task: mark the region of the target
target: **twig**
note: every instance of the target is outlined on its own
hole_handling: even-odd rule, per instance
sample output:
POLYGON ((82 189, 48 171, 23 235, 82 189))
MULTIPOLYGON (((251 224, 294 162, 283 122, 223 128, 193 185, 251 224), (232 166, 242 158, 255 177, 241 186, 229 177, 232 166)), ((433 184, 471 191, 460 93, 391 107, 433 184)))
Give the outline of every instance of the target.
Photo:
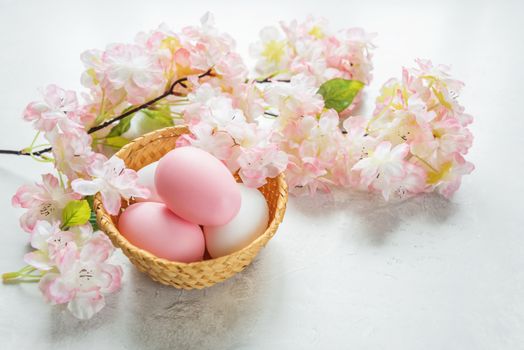
MULTIPOLYGON (((147 108, 161 100, 171 95, 180 96, 180 93, 174 91, 178 84, 187 89, 186 81, 188 81, 188 77, 184 77, 177 80, 171 85, 169 89, 159 96, 142 104, 127 111, 122 114, 117 116, 102 123, 89 129, 86 133, 90 134, 102 129, 135 113, 143 109, 147 108)), ((0 154, 6 154, 30 156, 40 156, 43 154, 51 151, 53 147, 48 147, 36 152, 25 152, 22 150, 19 151, 15 150, 0 150, 0 154)), ((213 76, 212 67, 205 72, 199 75, 198 74, 198 79, 208 76, 213 76)))
POLYGON ((261 80, 254 80, 254 82, 259 83, 271 83, 278 82, 289 83, 292 81, 289 79, 272 79, 271 77, 267 77, 261 80))

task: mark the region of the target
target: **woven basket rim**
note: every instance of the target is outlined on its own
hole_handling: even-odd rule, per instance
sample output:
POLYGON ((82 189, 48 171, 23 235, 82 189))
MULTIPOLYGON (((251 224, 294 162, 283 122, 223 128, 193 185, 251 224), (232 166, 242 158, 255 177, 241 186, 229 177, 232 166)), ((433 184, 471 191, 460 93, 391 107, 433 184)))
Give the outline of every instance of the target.
MULTIPOLYGON (((118 234, 113 236, 118 242, 117 246, 122 249, 125 248, 139 252, 141 256, 150 261, 154 261, 158 264, 184 267, 218 263, 226 261, 232 256, 240 254, 245 251, 249 251, 251 247, 257 245, 261 241, 266 240, 266 236, 276 231, 276 229, 282 221, 284 216, 284 211, 277 210, 266 230, 248 245, 241 249, 227 255, 216 258, 212 258, 190 263, 179 262, 165 259, 157 256, 130 243, 120 232, 111 215, 105 209, 102 202, 100 193, 97 193, 94 198, 94 206, 100 229, 105 232, 110 229, 113 232, 118 234), (107 224, 100 221, 103 215, 109 219, 107 224)), ((160 129, 154 131, 143 135, 127 144, 118 151, 114 156, 120 156, 133 146, 138 139, 152 137, 157 133, 159 137, 153 138, 149 143, 155 142, 163 138, 168 138, 173 136, 165 136, 161 133, 171 130, 187 130, 187 127, 179 125, 160 129)), ((285 208, 287 203, 287 195, 288 189, 284 173, 280 173, 275 179, 277 181, 278 187, 284 195, 279 195, 277 201, 277 207, 281 207, 285 208)))

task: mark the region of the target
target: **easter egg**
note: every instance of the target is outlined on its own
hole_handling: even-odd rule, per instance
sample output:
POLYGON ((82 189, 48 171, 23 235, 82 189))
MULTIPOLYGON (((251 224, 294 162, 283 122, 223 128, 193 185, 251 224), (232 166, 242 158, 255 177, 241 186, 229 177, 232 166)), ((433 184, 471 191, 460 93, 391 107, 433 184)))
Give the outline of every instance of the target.
POLYGON ((182 219, 169 210, 163 203, 151 202, 141 202, 129 206, 121 215, 118 222, 118 228, 121 233, 129 242, 137 247, 147 251, 158 257, 173 261, 189 263, 202 260, 205 250, 205 242, 201 228, 197 225, 182 219))
POLYGON ((138 178, 137 183, 149 189, 151 194, 147 199, 141 198, 136 198, 136 200, 140 202, 149 201, 158 202, 162 202, 162 200, 158 194, 156 190, 155 181, 155 174, 158 162, 153 162, 138 170, 137 172, 138 178))
POLYGON ((174 149, 159 160, 155 176, 155 181, 157 192, 169 209, 185 220, 201 225, 222 225, 230 221, 239 212, 241 199, 240 190, 233 176, 225 165, 219 160, 207 152, 200 149, 188 146, 174 149))
POLYGON ((249 188, 242 184, 237 184, 241 194, 241 206, 239 211, 233 219, 224 225, 218 226, 203 226, 207 249, 211 257, 215 258, 233 253, 247 246, 259 236, 264 233, 268 226, 269 216, 269 210, 266 200, 260 191, 253 188, 249 188))

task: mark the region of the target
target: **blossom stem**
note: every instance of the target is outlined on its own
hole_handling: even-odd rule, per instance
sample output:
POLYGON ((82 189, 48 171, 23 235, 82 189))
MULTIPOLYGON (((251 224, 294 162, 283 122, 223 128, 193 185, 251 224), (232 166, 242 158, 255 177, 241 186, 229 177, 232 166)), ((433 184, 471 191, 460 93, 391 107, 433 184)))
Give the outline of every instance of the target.
POLYGON ((36 282, 40 280, 43 274, 37 275, 31 274, 38 269, 28 265, 18 271, 14 272, 10 272, 2 274, 2 279, 4 283, 8 283, 29 282, 36 282))
MULTIPOLYGON (((116 117, 110 119, 98 125, 91 127, 87 132, 89 135, 127 117, 141 110, 149 107, 171 95, 176 96, 182 95, 174 90, 179 85, 187 89, 187 84, 184 83, 188 81, 188 77, 184 77, 177 80, 171 84, 170 88, 160 95, 155 98, 133 108, 116 117)), ((30 156, 33 158, 40 156, 53 150, 52 147, 48 147, 33 153, 31 148, 30 150, 24 149, 19 151, 15 150, 0 150, 0 154, 6 154, 30 156)), ((200 79, 209 76, 214 76, 213 69, 212 67, 205 72, 197 76, 200 79)), ((50 159, 40 160, 46 162, 50 159)))
POLYGON ((413 155, 414 157, 425 165, 433 171, 433 172, 437 173, 440 172, 436 169, 428 162, 422 158, 416 155, 413 155))
POLYGON ((382 116, 392 105, 392 101, 390 101, 388 105, 384 107, 381 111, 370 119, 366 127, 366 131, 369 135, 369 129, 371 125, 372 124, 382 116))
POLYGON ((287 73, 287 70, 279 70, 281 71, 276 71, 273 73, 269 75, 264 78, 254 79, 253 82, 258 83, 265 83, 282 82, 289 83, 292 81, 289 79, 272 79, 276 76, 280 74, 287 73))
POLYGON ((61 187, 65 190, 66 189, 65 184, 61 171, 57 170, 58 175, 61 187))
POLYGON ((35 146, 35 144, 41 132, 39 130, 34 137, 29 147, 29 152, 33 152, 32 151, 35 146))
POLYGON ((23 276, 25 277, 20 277, 9 279, 3 279, 3 283, 20 283, 35 282, 39 282, 41 279, 41 277, 35 276, 23 276))
MULTIPOLYGON (((89 135, 90 134, 97 131, 102 129, 120 120, 141 110, 146 108, 167 97, 171 95, 175 95, 177 93, 174 91, 178 84, 179 85, 185 86, 184 82, 185 82, 189 79, 186 77, 177 80, 173 83, 169 89, 159 96, 138 106, 133 108, 118 116, 108 120, 101 124, 93 127, 88 130, 89 135)), ((203 73, 198 76, 199 79, 204 77, 213 75, 211 68, 204 73, 203 73)))
POLYGON ((272 79, 271 77, 267 77, 265 78, 260 80, 256 80, 253 82, 260 83, 269 83, 280 82, 289 83, 292 81, 289 79, 272 79))
POLYGON ((100 110, 95 120, 95 123, 99 123, 103 119, 105 111, 105 104, 106 106, 105 99, 105 89, 102 88, 102 90, 101 105, 100 110))

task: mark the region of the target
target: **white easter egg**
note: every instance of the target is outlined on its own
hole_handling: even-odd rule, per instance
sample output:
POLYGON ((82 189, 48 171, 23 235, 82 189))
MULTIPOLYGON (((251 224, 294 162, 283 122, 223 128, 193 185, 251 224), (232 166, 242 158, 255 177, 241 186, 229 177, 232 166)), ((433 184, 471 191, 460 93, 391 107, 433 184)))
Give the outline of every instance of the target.
POLYGON ((146 198, 147 199, 141 198, 135 198, 139 202, 162 202, 162 200, 158 194, 156 189, 155 182, 155 174, 158 162, 158 161, 149 164, 142 168, 137 171, 138 178, 137 183, 149 189, 151 193, 150 197, 146 198))
POLYGON ((268 226, 269 216, 269 209, 266 200, 260 191, 253 188, 249 188, 244 185, 239 183, 238 185, 241 193, 241 202, 240 209, 236 216, 225 225, 217 226, 204 226, 203 229, 205 237, 207 250, 212 258, 216 258, 230 254, 247 246, 263 233, 264 233, 268 226))

